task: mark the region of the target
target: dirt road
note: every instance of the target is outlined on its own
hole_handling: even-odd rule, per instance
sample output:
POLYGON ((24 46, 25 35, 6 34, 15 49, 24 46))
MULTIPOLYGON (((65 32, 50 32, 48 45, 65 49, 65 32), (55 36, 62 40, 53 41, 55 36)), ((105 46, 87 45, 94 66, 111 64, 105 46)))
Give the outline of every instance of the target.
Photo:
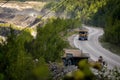
POLYGON ((99 56, 103 56, 103 58, 106 62, 108 64, 109 68, 111 68, 116 67, 114 66, 120 67, 120 56, 117 55, 112 53, 112 52, 109 51, 103 48, 99 42, 98 39, 101 35, 103 35, 104 32, 103 31, 101 28, 96 28, 85 26, 83 27, 85 27, 89 30, 88 41, 79 41, 78 39, 78 35, 75 36, 73 42, 74 40, 74 43, 75 47, 76 47, 82 50, 83 52, 88 53, 89 53, 89 54, 91 58, 92 59, 96 61, 97 61, 97 60, 99 56))

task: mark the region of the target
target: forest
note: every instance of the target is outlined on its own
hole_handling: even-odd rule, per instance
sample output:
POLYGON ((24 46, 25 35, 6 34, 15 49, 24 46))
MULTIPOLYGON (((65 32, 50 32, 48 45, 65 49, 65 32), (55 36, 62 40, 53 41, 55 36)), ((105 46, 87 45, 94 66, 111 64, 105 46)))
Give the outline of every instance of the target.
POLYGON ((103 27, 105 32, 104 35, 104 40, 111 43, 116 45, 120 47, 120 42, 119 44, 120 38, 120 14, 119 16, 120 8, 120 1, 118 0, 108 0, 105 6, 102 7, 98 9, 98 11, 92 16, 90 21, 88 21, 88 25, 89 24, 94 26, 103 27))

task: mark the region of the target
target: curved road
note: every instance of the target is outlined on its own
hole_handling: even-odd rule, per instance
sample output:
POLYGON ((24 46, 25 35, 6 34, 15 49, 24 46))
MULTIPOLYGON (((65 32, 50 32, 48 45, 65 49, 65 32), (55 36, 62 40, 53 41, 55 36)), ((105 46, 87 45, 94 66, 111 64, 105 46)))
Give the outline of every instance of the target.
POLYGON ((120 56, 116 55, 105 49, 104 49, 98 41, 98 38, 102 35, 103 35, 104 32, 103 31, 101 28, 96 28, 84 26, 85 27, 89 30, 88 41, 79 41, 78 39, 78 35, 74 37, 74 43, 75 47, 79 48, 81 50, 85 53, 89 53, 91 59, 97 61, 99 56, 103 56, 103 58, 107 63, 109 68, 112 68, 116 66, 116 67, 120 67, 120 56))

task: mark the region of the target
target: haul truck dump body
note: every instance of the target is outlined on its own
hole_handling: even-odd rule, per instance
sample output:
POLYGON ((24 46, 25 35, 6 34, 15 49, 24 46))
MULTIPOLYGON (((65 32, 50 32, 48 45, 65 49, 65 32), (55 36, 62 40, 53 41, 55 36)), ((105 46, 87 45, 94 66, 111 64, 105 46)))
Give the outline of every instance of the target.
POLYGON ((79 40, 88 40, 88 30, 82 29, 80 29, 79 32, 79 40))
POLYGON ((72 65, 78 65, 78 63, 80 60, 87 59, 88 61, 89 55, 88 53, 82 53, 82 51, 77 49, 64 49, 64 55, 62 57, 63 62, 65 66, 72 65))

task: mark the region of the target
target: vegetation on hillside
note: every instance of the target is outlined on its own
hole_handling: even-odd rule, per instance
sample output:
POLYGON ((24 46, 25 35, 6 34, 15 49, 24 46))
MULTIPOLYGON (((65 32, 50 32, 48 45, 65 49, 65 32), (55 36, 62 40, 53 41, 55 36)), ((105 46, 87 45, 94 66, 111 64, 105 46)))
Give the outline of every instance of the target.
POLYGON ((120 14, 119 16, 120 10, 120 1, 119 0, 113 1, 115 0, 110 0, 108 5, 109 8, 107 9, 110 9, 108 13, 109 14, 107 18, 107 21, 105 27, 105 35, 104 33, 105 40, 111 43, 119 46, 120 48, 120 14), (110 4, 111 6, 110 8, 109 6, 110 4))
POLYGON ((56 19, 49 19, 49 22, 42 28, 38 28, 37 31, 38 32, 37 35, 36 39, 31 43, 29 47, 31 49, 29 49, 32 53, 35 58, 38 58, 40 56, 44 57, 46 61, 54 61, 58 59, 60 59, 61 54, 63 50, 63 48, 66 48, 67 46, 66 42, 67 44, 68 42, 62 39, 70 30, 76 27, 79 27, 80 24, 79 21, 75 20, 71 20, 71 19, 66 20, 58 18, 56 19))
POLYGON ((60 0, 58 1, 54 2, 56 1, 51 2, 46 5, 46 8, 49 8, 55 10, 56 14, 63 13, 70 17, 70 18, 74 18, 79 19, 83 21, 87 20, 85 19, 90 19, 91 15, 92 15, 98 11, 98 7, 99 8, 106 4, 106 0, 60 0))
POLYGON ((105 30, 104 36, 104 40, 111 43, 116 45, 120 47, 120 14, 119 16, 120 10, 120 0, 107 0, 106 6, 105 4, 103 7, 99 8, 97 12, 92 16, 90 21, 88 21, 88 24, 96 26, 104 27, 104 32, 105 30))
POLYGON ((119 46, 120 46, 120 42, 119 44, 120 38, 120 14, 119 16, 120 8, 120 0, 69 0, 63 1, 65 0, 60 0, 60 2, 52 2, 47 5, 50 6, 51 4, 51 9, 55 7, 55 9, 53 9, 57 12, 55 13, 63 13, 63 12, 70 18, 78 19, 82 21, 83 23, 94 26, 104 27, 104 32, 105 30, 104 36, 104 40, 111 43, 116 45, 119 46), (56 8, 56 5, 60 5, 58 6, 56 8))
POLYGON ((75 28, 75 27, 79 27, 80 23, 77 21, 76 21, 70 19, 66 20, 58 18, 56 19, 49 19, 49 21, 44 27, 40 28, 39 29, 39 25, 37 30, 38 34, 34 40, 27 29, 23 30, 18 34, 14 34, 14 29, 12 29, 12 24, 10 29, 10 33, 7 37, 7 41, 0 45, 0 76, 1 80, 22 80, 37 80, 35 79, 42 80, 49 80, 51 79, 51 75, 49 71, 48 65, 48 61, 59 61, 62 54, 63 48, 66 48, 68 44, 67 43, 66 41, 62 39, 63 36, 67 34, 69 30, 75 28))

